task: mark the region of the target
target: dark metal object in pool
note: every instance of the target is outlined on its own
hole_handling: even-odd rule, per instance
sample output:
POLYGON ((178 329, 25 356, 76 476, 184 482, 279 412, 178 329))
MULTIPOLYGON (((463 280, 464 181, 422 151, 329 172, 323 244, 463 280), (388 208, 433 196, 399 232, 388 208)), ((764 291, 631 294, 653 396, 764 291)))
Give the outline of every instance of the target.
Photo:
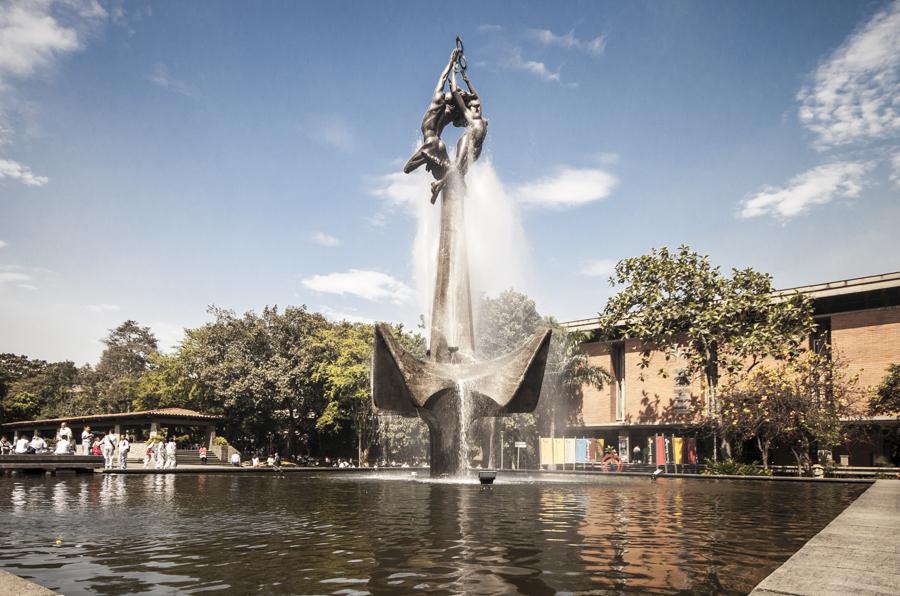
POLYGON ((478 472, 478 477, 481 484, 485 485, 489 485, 493 484, 497 474, 496 470, 484 470, 478 472))

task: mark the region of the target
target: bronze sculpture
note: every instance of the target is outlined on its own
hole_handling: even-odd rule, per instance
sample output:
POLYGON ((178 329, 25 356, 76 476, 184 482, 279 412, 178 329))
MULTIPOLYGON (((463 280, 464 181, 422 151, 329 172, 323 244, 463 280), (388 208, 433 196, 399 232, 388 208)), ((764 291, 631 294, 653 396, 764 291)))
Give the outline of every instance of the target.
POLYGON ((409 416, 420 416, 429 426, 432 476, 458 474, 468 467, 466 451, 467 427, 475 418, 534 411, 539 397, 550 340, 550 330, 538 332, 516 352, 488 361, 479 361, 476 356, 464 228, 463 201, 466 192, 464 178, 471 163, 479 158, 488 125, 482 114, 481 99, 470 82, 461 40, 457 37, 457 46, 441 76, 422 124, 424 143, 403 169, 408 173, 424 164, 436 179, 432 186, 432 203, 441 195, 441 219, 437 271, 432 309, 429 351, 426 359, 419 359, 404 351, 385 324, 376 324, 372 375, 373 401, 376 407, 409 416), (439 135, 450 121, 466 128, 458 142, 455 159, 450 161, 439 135), (469 91, 459 90, 456 81, 456 72, 460 73, 469 91), (449 76, 450 98, 443 90, 449 76))

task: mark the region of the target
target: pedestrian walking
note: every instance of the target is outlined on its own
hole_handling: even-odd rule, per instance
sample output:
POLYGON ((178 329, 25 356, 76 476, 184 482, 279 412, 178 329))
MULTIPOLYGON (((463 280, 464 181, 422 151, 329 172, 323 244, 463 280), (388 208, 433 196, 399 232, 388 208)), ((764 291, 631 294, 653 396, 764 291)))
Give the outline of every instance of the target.
POLYGON ((201 464, 204 465, 207 463, 207 449, 204 445, 199 448, 199 456, 201 464))
POLYGON ((177 467, 177 459, 176 454, 177 448, 174 439, 170 439, 168 443, 165 446, 165 468, 173 468, 177 467))
POLYGON ((116 444, 113 433, 107 433, 103 438, 101 442, 101 448, 104 459, 104 468, 114 468, 114 455, 116 444))

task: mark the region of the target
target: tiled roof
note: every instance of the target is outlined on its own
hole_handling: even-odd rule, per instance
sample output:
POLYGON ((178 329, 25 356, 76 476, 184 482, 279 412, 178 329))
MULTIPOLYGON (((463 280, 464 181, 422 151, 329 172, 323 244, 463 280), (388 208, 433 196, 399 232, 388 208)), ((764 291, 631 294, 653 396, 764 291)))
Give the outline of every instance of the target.
POLYGON ((180 418, 192 420, 201 420, 216 421, 223 420, 222 416, 206 414, 183 408, 172 407, 141 411, 68 417, 12 422, 0 425, 0 428, 12 428, 38 426, 52 424, 78 422, 105 421, 139 418, 147 419, 156 418, 180 418))

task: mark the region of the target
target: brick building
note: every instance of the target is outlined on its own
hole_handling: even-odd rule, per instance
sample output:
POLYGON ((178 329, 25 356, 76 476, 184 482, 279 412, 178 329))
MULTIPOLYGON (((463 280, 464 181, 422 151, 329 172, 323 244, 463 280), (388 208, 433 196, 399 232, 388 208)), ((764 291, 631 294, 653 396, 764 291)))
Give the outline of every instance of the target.
MULTIPOLYGON (((580 426, 568 429, 570 435, 604 438, 607 445, 618 445, 620 454, 629 458, 635 445, 645 449, 649 438, 658 433, 688 435, 696 432, 696 422, 688 412, 702 400, 704 389, 698 380, 685 387, 677 383, 675 373, 684 365, 676 360, 666 362, 662 354, 653 354, 649 368, 640 369, 640 342, 636 340, 605 342, 590 340, 582 345, 593 363, 611 372, 614 381, 599 391, 591 387, 585 387, 580 426), (666 377, 657 373, 661 369, 668 371, 666 377)), ((810 347, 825 341, 848 362, 850 373, 859 373, 861 386, 873 388, 880 384, 890 363, 900 363, 900 272, 780 290, 777 294, 804 293, 812 299, 817 327, 810 339, 810 347)), ((871 430, 871 444, 850 446, 835 450, 834 459, 853 465, 900 464, 890 460, 896 457, 897 417, 873 417, 866 420, 871 430)), ((566 328, 590 333, 598 328, 597 319, 583 319, 562 323, 566 328)), ((709 444, 701 457, 711 456, 709 444)))

